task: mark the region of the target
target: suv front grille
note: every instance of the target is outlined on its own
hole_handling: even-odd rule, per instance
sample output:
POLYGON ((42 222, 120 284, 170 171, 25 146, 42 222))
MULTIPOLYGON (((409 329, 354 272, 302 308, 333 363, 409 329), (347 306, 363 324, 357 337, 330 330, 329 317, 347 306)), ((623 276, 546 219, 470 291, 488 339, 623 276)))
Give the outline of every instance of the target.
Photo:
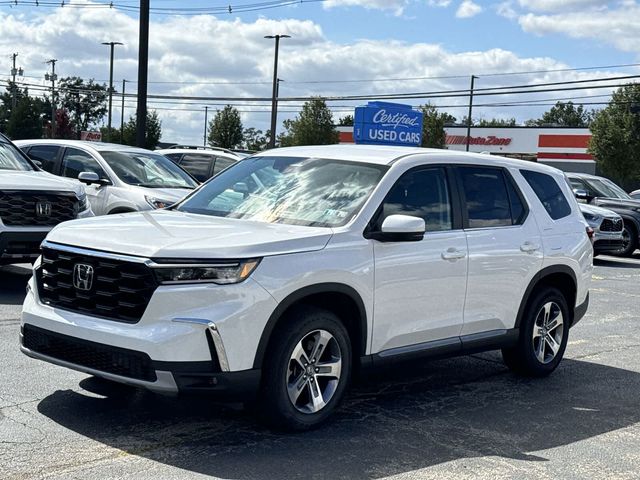
POLYGON ((27 324, 25 324, 22 331, 23 337, 23 346, 32 351, 65 362, 99 371, 135 379, 153 382, 157 379, 150 357, 145 353, 84 340, 56 333, 27 324))
POLYGON ((79 202, 75 194, 43 192, 9 191, 0 191, 0 218, 5 226, 53 226, 64 221, 76 219, 79 211, 79 202))
POLYGON ((40 299, 44 304, 76 312, 134 324, 140 320, 157 286, 152 270, 144 264, 70 252, 44 247, 42 251, 42 266, 36 270, 36 278, 40 299), (90 283, 79 281, 77 269, 88 267, 93 270, 90 283))
POLYGON ((623 223, 622 219, 618 219, 614 220, 605 218, 600 226, 600 231, 605 232, 618 232, 623 230, 623 223))

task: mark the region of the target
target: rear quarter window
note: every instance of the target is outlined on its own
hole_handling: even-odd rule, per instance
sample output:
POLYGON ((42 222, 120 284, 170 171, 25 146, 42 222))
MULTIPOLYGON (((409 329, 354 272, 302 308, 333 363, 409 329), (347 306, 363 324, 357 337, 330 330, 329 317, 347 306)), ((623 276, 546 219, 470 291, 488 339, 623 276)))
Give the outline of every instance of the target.
POLYGON ((520 172, 527 182, 531 187, 549 215, 554 221, 568 216, 571 212, 571 207, 555 178, 550 175, 538 172, 527 170, 521 170, 520 172))

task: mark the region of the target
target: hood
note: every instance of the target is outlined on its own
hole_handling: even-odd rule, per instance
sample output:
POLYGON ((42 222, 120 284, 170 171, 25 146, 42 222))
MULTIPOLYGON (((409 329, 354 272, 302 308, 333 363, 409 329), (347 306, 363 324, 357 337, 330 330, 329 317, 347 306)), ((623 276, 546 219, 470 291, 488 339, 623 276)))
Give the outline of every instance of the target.
POLYGON ((319 250, 325 247, 333 232, 328 228, 296 226, 280 224, 275 224, 159 210, 145 212, 105 216, 72 221, 54 228, 46 239, 51 242, 91 249, 152 258, 184 258, 217 259, 246 258, 319 250))
POLYGON ((175 203, 177 202, 193 191, 193 189, 179 188, 158 188, 138 187, 144 190, 145 196, 153 197, 159 200, 166 200, 175 203))
POLYGON ((602 207, 615 209, 616 208, 634 210, 640 213, 640 200, 625 199, 611 198, 597 197, 594 201, 595 204, 602 207))
POLYGON ((63 191, 68 192, 74 192, 78 195, 84 194, 84 188, 80 183, 67 179, 55 176, 46 172, 38 171, 14 171, 0 170, 0 189, 5 190, 63 191))
POLYGON ((596 206, 588 204, 579 204, 581 212, 588 213, 602 217, 611 217, 618 218, 619 216, 618 214, 611 210, 596 206))

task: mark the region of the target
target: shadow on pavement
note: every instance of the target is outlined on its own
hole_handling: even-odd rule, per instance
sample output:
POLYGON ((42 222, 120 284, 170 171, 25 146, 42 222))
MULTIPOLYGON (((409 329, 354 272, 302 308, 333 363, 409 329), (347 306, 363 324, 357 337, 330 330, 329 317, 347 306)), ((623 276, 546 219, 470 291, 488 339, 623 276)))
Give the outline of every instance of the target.
POLYGON ((434 362, 417 370, 356 385, 331 424, 315 431, 292 435, 277 434, 259 426, 249 414, 213 405, 205 398, 174 398, 158 396, 135 389, 115 389, 110 396, 98 398, 73 391, 58 391, 39 402, 38 411, 61 425, 82 435, 132 454, 191 471, 226 478, 375 478, 412 471, 456 459, 492 455, 528 461, 547 461, 536 452, 577 442, 632 425, 640 421, 638 398, 640 391, 640 373, 587 362, 566 360, 550 378, 533 380, 521 379, 508 373, 493 354, 434 362))
POLYGON ((609 267, 617 268, 640 269, 640 264, 636 260, 640 259, 640 257, 635 257, 637 256, 627 258, 623 257, 619 257, 611 256, 603 257, 599 256, 594 259, 594 266, 609 267), (635 261, 628 261, 633 260, 635 261))
POLYGON ((25 290, 27 282, 31 276, 31 272, 30 268, 14 266, 0 266, 0 304, 14 305, 18 305, 23 303, 25 296, 25 290))

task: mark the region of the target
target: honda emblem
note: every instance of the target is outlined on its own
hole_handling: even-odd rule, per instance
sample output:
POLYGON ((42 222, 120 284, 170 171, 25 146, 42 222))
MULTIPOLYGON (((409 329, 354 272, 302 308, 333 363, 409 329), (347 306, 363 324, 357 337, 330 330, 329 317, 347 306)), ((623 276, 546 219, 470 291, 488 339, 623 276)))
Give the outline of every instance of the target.
POLYGON ((73 283, 74 287, 78 290, 85 291, 90 291, 93 285, 94 270, 93 266, 86 264, 75 264, 73 272, 73 283))

